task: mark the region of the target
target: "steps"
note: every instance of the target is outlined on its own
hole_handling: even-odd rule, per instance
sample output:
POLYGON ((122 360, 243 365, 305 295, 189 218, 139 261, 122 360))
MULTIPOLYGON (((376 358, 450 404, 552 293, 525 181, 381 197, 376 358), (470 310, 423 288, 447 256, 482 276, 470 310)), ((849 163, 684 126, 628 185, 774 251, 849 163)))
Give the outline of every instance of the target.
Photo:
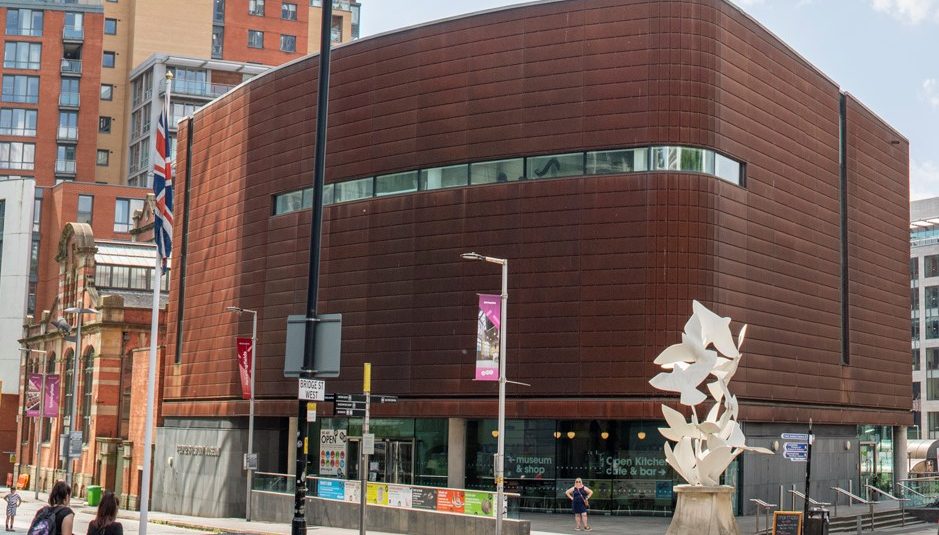
MULTIPOLYGON (((925 525, 925 523, 912 515, 908 512, 904 514, 899 510, 888 510, 890 511, 874 512, 874 526, 875 532, 885 529, 899 527, 904 524, 907 526, 916 525, 925 525)), ((829 533, 856 533, 857 525, 857 516, 844 516, 831 519, 829 527, 829 533)), ((864 514, 860 516, 862 524, 862 532, 870 533, 870 514, 864 514)))

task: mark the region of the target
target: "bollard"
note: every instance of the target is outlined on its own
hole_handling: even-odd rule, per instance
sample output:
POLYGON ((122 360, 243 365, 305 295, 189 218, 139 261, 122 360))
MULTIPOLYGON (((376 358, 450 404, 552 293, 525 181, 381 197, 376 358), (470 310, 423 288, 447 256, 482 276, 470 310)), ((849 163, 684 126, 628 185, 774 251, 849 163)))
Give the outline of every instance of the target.
POLYGON ((784 485, 779 485, 779 498, 778 505, 779 503, 780 510, 784 509, 785 499, 784 485))

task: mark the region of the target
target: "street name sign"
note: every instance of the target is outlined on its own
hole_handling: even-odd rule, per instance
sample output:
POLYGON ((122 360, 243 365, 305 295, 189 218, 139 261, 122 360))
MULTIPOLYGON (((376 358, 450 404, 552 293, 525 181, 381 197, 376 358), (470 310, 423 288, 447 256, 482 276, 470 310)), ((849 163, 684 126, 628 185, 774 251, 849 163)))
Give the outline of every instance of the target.
POLYGON ((800 442, 785 442, 784 445, 784 452, 802 452, 807 453, 808 447, 808 443, 800 442))
POLYGON ((809 438, 808 434, 796 433, 782 433, 781 438, 785 440, 790 440, 802 442, 809 442, 809 438))
POLYGON ((315 401, 324 401, 325 389, 325 382, 321 380, 299 378, 298 400, 315 401))
POLYGON ((783 456, 787 459, 791 461, 798 462, 803 462, 807 461, 807 452, 793 451, 784 451, 783 456))

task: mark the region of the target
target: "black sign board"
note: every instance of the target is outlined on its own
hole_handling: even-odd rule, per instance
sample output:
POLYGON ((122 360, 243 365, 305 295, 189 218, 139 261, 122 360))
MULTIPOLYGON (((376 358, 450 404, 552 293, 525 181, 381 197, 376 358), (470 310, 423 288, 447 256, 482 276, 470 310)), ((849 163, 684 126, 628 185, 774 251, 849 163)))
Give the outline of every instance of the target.
POLYGON ((772 535, 801 535, 802 512, 786 511, 774 511, 772 535))
POLYGON ((333 405, 333 415, 336 416, 361 417, 365 417, 366 411, 366 405, 364 402, 348 401, 335 401, 333 405))
POLYGON ((418 488, 412 487, 412 507, 418 509, 423 509, 436 510, 437 504, 437 493, 436 489, 428 488, 418 488))

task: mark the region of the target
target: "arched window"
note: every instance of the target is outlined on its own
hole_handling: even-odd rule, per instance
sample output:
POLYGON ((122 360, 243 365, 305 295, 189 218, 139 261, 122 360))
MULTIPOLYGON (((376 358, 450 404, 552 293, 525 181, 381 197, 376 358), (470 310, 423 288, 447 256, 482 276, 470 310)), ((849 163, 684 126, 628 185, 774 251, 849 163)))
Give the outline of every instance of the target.
POLYGON ((88 348, 83 359, 83 372, 82 385, 83 383, 81 405, 82 403, 82 423, 80 428, 83 432, 82 442, 87 444, 89 440, 92 399, 93 376, 94 360, 94 348, 88 348))
MULTIPOLYGON (((46 418, 43 425, 42 435, 41 439, 43 443, 48 443, 51 438, 51 432, 54 420, 53 418, 46 418)), ((47 355, 46 366, 45 371, 47 376, 51 375, 56 373, 56 357, 55 353, 50 351, 47 355)), ((49 381, 47 377, 46 382, 46 388, 50 387, 49 381)), ((47 400, 51 397, 47 391, 46 400, 47 400)), ((58 395, 53 398, 58 400, 58 395)))

